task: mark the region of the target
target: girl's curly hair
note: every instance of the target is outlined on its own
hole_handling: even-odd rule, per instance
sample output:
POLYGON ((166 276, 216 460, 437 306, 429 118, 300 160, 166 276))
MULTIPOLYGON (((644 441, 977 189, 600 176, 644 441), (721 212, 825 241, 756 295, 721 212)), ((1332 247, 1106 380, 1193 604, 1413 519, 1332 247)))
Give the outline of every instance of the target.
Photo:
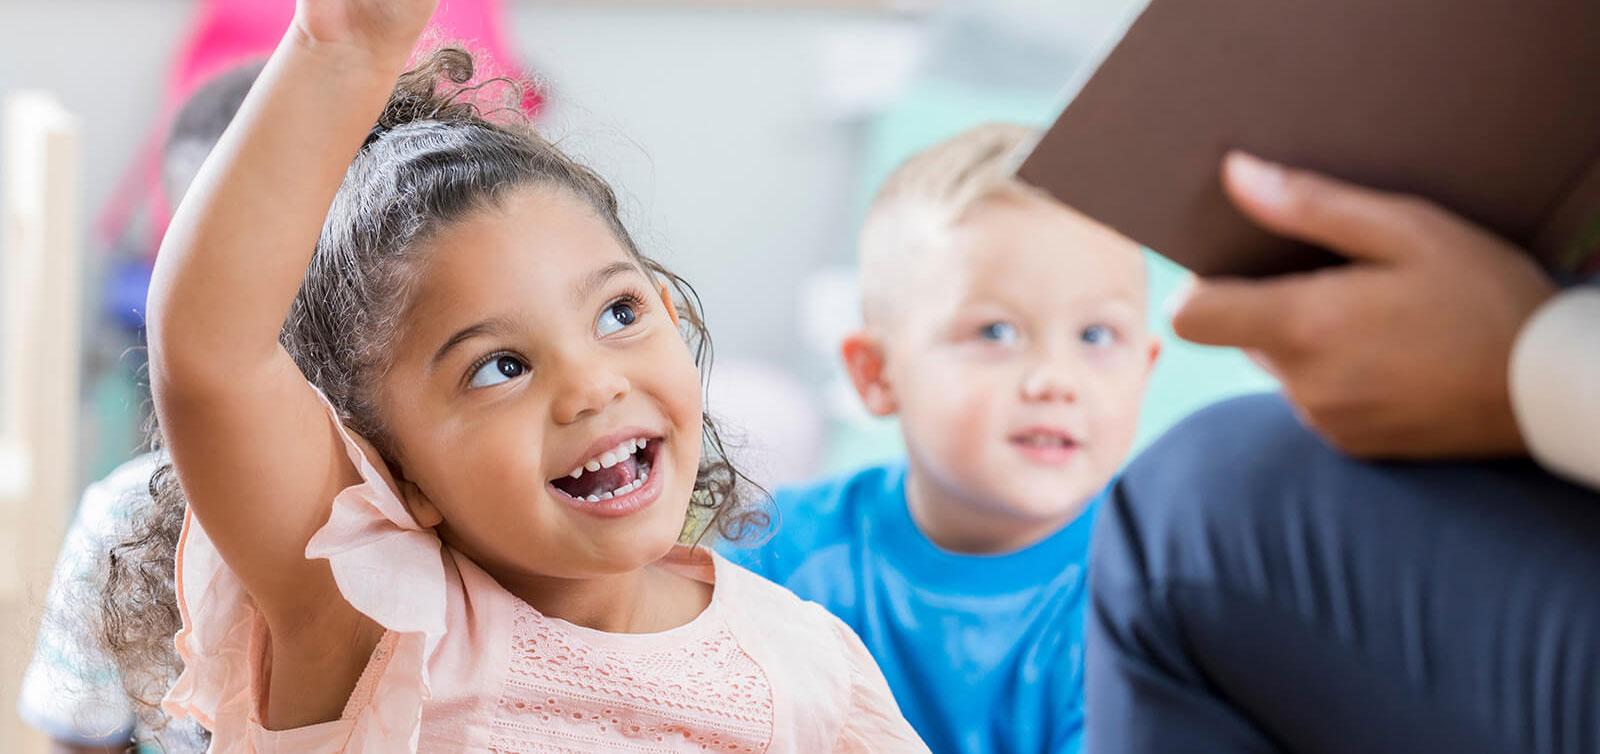
MULTIPOLYGON (((315 252, 279 338, 305 376, 325 393, 347 426, 369 439, 390 460, 392 449, 374 398, 420 265, 422 241, 450 224, 524 186, 560 188, 585 201, 608 226, 630 256, 648 272, 675 290, 682 331, 704 375, 713 353, 697 294, 687 282, 639 250, 620 218, 617 197, 604 180, 537 134, 513 103, 520 99, 520 85, 504 79, 473 83, 473 57, 462 49, 446 46, 400 77, 387 105, 349 169, 329 211, 315 252), (504 96, 494 109, 480 105, 495 90, 504 96)), ((153 708, 179 668, 172 638, 181 626, 173 585, 175 550, 187 503, 170 462, 162 462, 150 480, 148 505, 136 510, 134 526, 108 550, 108 578, 101 595, 101 642, 116 660, 130 695, 160 721, 153 708)), ((764 506, 745 503, 765 496, 758 486, 731 464, 715 422, 703 415, 703 453, 682 537, 697 544, 708 532, 733 541, 767 529, 770 517, 764 506)), ((160 432, 152 425, 151 445, 160 450, 160 432)))

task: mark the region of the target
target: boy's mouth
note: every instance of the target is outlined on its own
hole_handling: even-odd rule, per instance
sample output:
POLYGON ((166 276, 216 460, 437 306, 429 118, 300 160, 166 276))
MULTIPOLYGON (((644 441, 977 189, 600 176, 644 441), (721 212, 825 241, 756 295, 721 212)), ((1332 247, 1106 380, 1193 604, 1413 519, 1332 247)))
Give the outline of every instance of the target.
POLYGON ((1066 431, 1053 428, 1035 427, 1013 434, 1008 438, 1011 444, 1018 449, 1029 459, 1044 463, 1060 463, 1071 459, 1081 446, 1076 438, 1066 431))
POLYGON ((637 437, 628 439, 586 461, 568 474, 550 481, 551 486, 561 493, 578 501, 597 503, 626 495, 639 489, 647 482, 662 443, 660 439, 637 437))

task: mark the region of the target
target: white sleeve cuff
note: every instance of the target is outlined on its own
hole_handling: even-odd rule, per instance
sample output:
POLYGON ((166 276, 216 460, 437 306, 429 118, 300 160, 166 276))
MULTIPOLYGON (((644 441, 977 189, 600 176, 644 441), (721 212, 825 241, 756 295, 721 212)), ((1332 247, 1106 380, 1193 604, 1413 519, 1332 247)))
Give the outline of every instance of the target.
POLYGON ((1534 458, 1551 471, 1595 489, 1600 489, 1600 288, 1579 288, 1560 293, 1539 309, 1524 326, 1515 343, 1510 364, 1510 387, 1512 406, 1525 441, 1534 458))

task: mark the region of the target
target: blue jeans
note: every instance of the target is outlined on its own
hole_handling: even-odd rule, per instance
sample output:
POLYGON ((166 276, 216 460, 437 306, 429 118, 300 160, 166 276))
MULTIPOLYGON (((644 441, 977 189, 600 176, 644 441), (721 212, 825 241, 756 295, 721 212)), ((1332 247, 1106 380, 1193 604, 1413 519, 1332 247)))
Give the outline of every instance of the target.
POLYGON ((1092 607, 1088 619, 1086 751, 1092 754, 1180 754, 1184 752, 1539 753, 1600 752, 1600 494, 1555 478, 1528 461, 1465 463, 1364 463, 1341 456, 1301 426, 1279 396, 1254 396, 1209 407, 1177 426, 1130 465, 1098 520, 1091 566, 1092 607))

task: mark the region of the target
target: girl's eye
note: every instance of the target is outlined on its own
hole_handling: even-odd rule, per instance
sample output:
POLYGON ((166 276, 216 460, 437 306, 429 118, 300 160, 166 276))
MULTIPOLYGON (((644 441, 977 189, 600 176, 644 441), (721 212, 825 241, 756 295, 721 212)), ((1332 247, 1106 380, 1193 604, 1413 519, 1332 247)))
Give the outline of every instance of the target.
POLYGON ((596 326, 597 333, 603 337, 620 331, 634 324, 638 318, 638 314, 633 304, 627 301, 619 301, 612 304, 603 311, 598 319, 596 326))
POLYGON ((991 322, 979 328, 979 337, 989 341, 1004 344, 1010 344, 1016 342, 1018 335, 1017 329, 1011 322, 991 322))
POLYGON ((1080 335, 1082 341, 1090 345, 1101 347, 1109 346, 1115 343, 1116 339, 1115 333, 1110 327, 1103 325, 1091 325, 1083 330, 1080 335))
POLYGON ((469 388, 481 388, 503 383, 524 375, 528 370, 527 365, 516 357, 508 355, 501 355, 491 359, 480 366, 472 375, 469 382, 469 388))

